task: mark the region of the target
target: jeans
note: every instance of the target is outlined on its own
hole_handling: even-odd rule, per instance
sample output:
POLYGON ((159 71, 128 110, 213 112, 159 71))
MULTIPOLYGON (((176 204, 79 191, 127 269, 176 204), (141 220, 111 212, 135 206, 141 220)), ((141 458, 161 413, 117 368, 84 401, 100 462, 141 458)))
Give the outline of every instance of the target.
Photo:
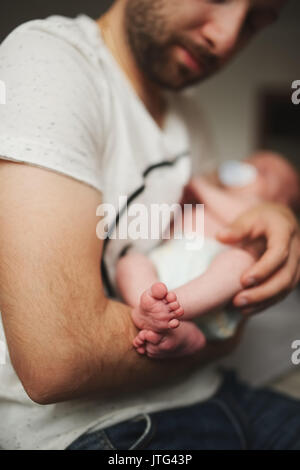
POLYGON ((238 380, 234 372, 225 372, 223 384, 213 397, 206 401, 191 406, 147 414, 141 414, 132 419, 90 434, 84 434, 70 445, 66 450, 218 450, 300 450, 300 401, 285 396, 264 388, 260 389, 255 389, 238 380))

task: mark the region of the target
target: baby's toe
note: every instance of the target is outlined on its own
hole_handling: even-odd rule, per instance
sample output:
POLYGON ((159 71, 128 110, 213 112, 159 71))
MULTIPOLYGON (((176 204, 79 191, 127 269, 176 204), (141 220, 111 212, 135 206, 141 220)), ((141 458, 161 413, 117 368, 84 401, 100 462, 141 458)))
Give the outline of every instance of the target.
POLYGON ((175 317, 178 318, 182 317, 184 314, 184 309, 181 307, 179 307, 174 313, 175 317))
POLYGON ((151 288, 151 292, 154 298, 161 300, 165 298, 168 292, 166 285, 160 282, 153 284, 153 286, 151 288))
POLYGON ((173 329, 177 328, 180 324, 179 320, 177 319, 171 319, 173 320, 169 321, 168 326, 169 324, 169 328, 173 329))
POLYGON ((137 349, 137 352, 142 355, 144 355, 146 352, 145 348, 144 348, 141 347, 137 349))
POLYGON ((174 302, 177 300, 177 296, 176 296, 175 292, 172 291, 168 293, 166 297, 166 299, 169 303, 174 302))
POLYGON ((146 335, 147 331, 145 330, 141 330, 136 337, 135 340, 138 346, 140 346, 144 344, 146 340, 146 335))
POLYGON ((178 309, 180 306, 178 302, 176 300, 175 302, 169 303, 169 306, 170 310, 174 311, 178 309))
POLYGON ((151 290, 147 290, 141 295, 140 300, 140 305, 142 309, 148 311, 152 308, 156 301, 153 297, 152 294, 151 290))
POLYGON ((149 330, 146 334, 146 341, 148 342, 156 345, 157 344, 161 341, 162 337, 162 335, 153 331, 149 330))
POLYGON ((150 343, 147 343, 146 349, 146 353, 148 357, 153 358, 157 358, 159 355, 160 351, 158 346, 150 343))
POLYGON ((135 348, 137 348, 143 345, 144 343, 145 342, 138 337, 137 337, 133 340, 133 344, 135 348))

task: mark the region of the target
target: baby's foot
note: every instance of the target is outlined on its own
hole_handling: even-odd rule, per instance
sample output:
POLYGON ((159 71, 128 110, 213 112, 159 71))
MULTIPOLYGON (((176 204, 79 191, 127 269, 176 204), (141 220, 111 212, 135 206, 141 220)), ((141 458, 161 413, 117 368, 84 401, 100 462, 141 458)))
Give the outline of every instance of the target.
POLYGON ((165 284, 159 282, 154 284, 151 288, 143 293, 140 300, 140 305, 133 310, 132 317, 135 326, 141 330, 151 330, 157 333, 163 333, 170 329, 177 328, 180 324, 179 319, 184 313, 183 309, 180 305, 174 292, 169 292, 165 284))
POLYGON ((162 339, 163 339, 164 335, 163 333, 157 333, 153 331, 149 330, 141 330, 135 338, 133 342, 133 344, 139 354, 143 355, 146 354, 146 349, 148 342, 155 345, 159 344, 162 339))
POLYGON ((156 333, 150 330, 141 330, 135 340, 136 349, 139 354, 146 355, 151 358, 158 359, 163 359, 187 356, 194 354, 199 351, 205 346, 206 342, 205 336, 203 334, 195 324, 191 322, 182 322, 177 330, 169 330, 164 334, 156 333))

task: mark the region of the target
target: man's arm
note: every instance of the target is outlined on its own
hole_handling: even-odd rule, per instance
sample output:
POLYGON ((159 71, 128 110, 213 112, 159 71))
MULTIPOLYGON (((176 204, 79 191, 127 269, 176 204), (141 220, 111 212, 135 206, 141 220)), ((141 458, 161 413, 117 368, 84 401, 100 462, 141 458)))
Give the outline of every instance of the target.
POLYGON ((1 220, 0 243, 0 305, 4 327, 12 363, 27 393, 34 401, 43 404, 74 399, 94 394, 124 393, 128 390, 142 388, 172 380, 192 369, 224 355, 235 345, 235 339, 221 345, 211 345, 197 356, 174 361, 155 361, 138 355, 132 347, 132 341, 137 332, 131 320, 131 309, 125 305, 109 300, 104 296, 100 273, 100 263, 102 252, 102 242, 96 237, 96 208, 102 200, 99 192, 70 178, 48 171, 20 164, 2 162, 0 164, 0 212, 1 220))

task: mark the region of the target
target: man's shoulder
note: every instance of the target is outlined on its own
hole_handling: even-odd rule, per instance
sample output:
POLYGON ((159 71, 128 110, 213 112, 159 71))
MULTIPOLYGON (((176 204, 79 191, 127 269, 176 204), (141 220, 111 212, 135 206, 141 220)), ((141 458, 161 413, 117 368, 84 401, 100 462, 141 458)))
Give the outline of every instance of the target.
POLYGON ((108 132, 109 110, 108 80, 100 67, 92 63, 92 40, 88 41, 89 27, 85 28, 74 19, 54 16, 43 20, 35 20, 22 24, 11 33, 0 46, 0 77, 7 89, 7 106, 0 106, 0 156, 6 159, 31 164, 66 175, 102 190, 101 173, 102 155, 108 132))
POLYGON ((16 27, 3 41, 0 46, 0 53, 12 47, 17 43, 24 49, 28 45, 32 46, 34 40, 37 48, 49 50, 49 44, 60 49, 66 49, 73 50, 73 52, 85 57, 90 62, 98 63, 95 45, 91 39, 95 37, 96 27, 96 23, 90 18, 82 14, 74 18, 58 15, 52 15, 43 19, 34 19, 23 23, 16 27))

